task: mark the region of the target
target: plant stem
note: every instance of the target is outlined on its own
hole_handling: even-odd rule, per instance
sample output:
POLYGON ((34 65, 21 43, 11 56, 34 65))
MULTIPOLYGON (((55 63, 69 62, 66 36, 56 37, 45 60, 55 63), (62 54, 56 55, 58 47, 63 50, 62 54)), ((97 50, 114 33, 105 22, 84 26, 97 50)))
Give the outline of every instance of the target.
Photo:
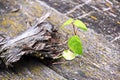
POLYGON ((74 32, 74 35, 77 35, 76 32, 74 24, 72 23, 73 28, 74 32))

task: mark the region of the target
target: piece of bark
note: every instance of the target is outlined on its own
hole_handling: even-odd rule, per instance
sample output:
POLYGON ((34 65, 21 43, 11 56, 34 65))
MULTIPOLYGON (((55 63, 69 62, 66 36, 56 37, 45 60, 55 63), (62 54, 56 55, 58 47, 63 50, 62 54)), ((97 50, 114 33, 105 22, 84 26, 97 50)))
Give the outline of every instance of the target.
POLYGON ((48 57, 52 58, 53 56, 53 55, 57 54, 61 51, 63 50, 59 48, 59 35, 58 37, 59 33, 58 34, 57 30, 55 30, 53 25, 48 22, 43 22, 49 15, 49 13, 46 14, 46 15, 39 20, 38 21, 33 27, 31 27, 20 35, 11 39, 9 39, 5 38, 1 33, 0 52, 0 58, 2 59, 6 66, 8 66, 17 61, 21 59, 20 58, 24 55, 28 55, 29 54, 39 57, 48 57))

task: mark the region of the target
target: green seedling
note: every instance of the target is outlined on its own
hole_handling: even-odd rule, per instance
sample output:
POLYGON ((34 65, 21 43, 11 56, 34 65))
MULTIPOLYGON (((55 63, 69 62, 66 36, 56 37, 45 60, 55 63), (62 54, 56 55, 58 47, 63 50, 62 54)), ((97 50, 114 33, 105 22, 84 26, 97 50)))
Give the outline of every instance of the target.
POLYGON ((71 60, 75 58, 75 57, 83 54, 82 43, 77 33, 77 29, 75 28, 79 28, 85 31, 87 31, 87 27, 86 26, 83 22, 79 20, 75 20, 71 18, 64 23, 63 24, 61 27, 63 30, 64 28, 65 27, 69 25, 72 25, 73 29, 73 33, 74 35, 69 38, 68 41, 68 50, 64 50, 62 53, 62 57, 63 57, 67 60, 71 60))

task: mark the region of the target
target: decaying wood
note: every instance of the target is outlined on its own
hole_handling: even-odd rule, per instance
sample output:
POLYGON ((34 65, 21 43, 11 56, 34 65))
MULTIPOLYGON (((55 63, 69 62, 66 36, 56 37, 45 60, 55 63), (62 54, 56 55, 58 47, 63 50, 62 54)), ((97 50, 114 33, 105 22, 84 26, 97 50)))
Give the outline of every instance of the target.
POLYGON ((57 30, 55 30, 53 25, 48 22, 44 22, 44 21, 50 14, 51 13, 47 13, 47 14, 41 17, 36 24, 32 27, 31 27, 20 35, 11 39, 6 40, 4 36, 4 35, 1 34, 0 37, 1 35, 0 50, 0 57, 7 66, 17 61, 21 58, 21 56, 29 54, 39 57, 48 57, 52 58, 54 55, 55 54, 60 52, 61 50, 59 48, 59 44, 60 44, 58 40, 58 34, 57 30))

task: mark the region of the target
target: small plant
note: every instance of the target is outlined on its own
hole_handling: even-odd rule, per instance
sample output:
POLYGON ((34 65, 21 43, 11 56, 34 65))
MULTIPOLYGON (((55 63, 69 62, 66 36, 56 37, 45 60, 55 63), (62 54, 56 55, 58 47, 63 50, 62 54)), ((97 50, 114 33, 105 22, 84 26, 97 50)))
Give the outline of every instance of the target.
POLYGON ((83 54, 82 43, 77 33, 77 29, 75 28, 79 28, 85 31, 87 30, 87 28, 85 24, 81 21, 79 20, 75 20, 70 18, 69 20, 68 20, 64 23, 63 24, 61 27, 63 30, 64 27, 69 25, 72 24, 73 30, 73 32, 74 36, 71 36, 68 40, 68 47, 69 49, 68 50, 64 50, 62 54, 62 58, 63 57, 67 60, 71 60, 75 58, 76 56, 81 55, 83 54))

